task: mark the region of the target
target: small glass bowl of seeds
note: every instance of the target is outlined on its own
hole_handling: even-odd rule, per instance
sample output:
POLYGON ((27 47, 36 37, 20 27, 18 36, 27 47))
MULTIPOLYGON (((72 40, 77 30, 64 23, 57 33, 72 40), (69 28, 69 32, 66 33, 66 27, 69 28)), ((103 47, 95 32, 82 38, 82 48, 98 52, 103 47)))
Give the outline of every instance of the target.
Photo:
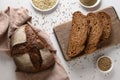
POLYGON ((97 63, 97 67, 100 72, 104 73, 108 73, 112 70, 113 66, 113 62, 111 58, 108 56, 102 56, 98 58, 97 63))

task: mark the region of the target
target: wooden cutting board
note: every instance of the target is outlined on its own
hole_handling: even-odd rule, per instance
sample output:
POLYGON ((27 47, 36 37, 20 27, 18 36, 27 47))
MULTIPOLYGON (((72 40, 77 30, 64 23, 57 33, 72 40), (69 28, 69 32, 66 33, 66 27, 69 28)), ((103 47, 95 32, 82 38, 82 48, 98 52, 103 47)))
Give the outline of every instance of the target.
MULTIPOLYGON (((114 8, 113 7, 109 7, 104 9, 99 11, 104 11, 105 12, 109 15, 110 15, 112 22, 112 33, 109 39, 109 40, 106 41, 106 42, 99 44, 99 46, 97 50, 99 50, 101 48, 106 48, 110 46, 115 45, 119 43, 120 43, 120 21, 114 8)), ((66 55, 67 48, 68 44, 69 36, 71 30, 72 22, 70 21, 65 23, 64 23, 55 27, 54 28, 54 32, 60 47, 66 61, 67 60, 68 61, 72 59, 66 55)), ((78 57, 80 57, 79 55, 78 57)))

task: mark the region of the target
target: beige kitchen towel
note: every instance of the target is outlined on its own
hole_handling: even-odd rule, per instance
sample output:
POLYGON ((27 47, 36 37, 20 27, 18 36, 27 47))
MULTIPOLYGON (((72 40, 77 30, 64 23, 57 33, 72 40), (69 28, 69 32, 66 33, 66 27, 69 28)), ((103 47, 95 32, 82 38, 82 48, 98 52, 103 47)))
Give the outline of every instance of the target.
POLYGON ((24 24, 28 21, 30 21, 31 17, 28 15, 28 10, 23 8, 24 7, 18 8, 12 8, 8 7, 5 11, 1 11, 0 14, 0 51, 9 51, 10 50, 9 45, 9 40, 10 36, 15 30, 16 29, 20 27, 20 26, 24 24))
POLYGON ((28 10, 23 8, 14 8, 8 7, 8 9, 4 11, 1 11, 0 14, 0 51, 5 51, 6 53, 6 51, 10 54, 9 40, 11 36, 11 35, 16 29, 25 24, 30 24, 31 26, 32 27, 33 27, 40 37, 46 41, 48 49, 49 48, 52 52, 53 50, 53 52, 55 59, 56 62, 54 66, 51 68, 47 70, 37 73, 30 73, 16 72, 16 76, 18 80, 69 80, 68 76, 59 59, 56 55, 55 52, 56 54, 56 52, 49 37, 46 33, 39 29, 38 29, 34 26, 32 26, 32 24, 30 22, 31 17, 28 14, 28 10))

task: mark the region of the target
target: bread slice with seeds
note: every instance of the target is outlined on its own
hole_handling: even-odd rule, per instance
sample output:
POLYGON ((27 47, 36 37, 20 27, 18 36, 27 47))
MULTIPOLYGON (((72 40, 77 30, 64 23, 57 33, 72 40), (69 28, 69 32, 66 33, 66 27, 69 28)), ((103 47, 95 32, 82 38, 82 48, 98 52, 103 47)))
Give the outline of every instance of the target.
POLYGON ((112 29, 111 19, 109 15, 107 13, 103 12, 98 12, 97 14, 102 24, 103 30, 102 36, 101 37, 101 41, 103 41, 107 40, 110 36, 112 29))
POLYGON ((71 30, 69 39, 68 44, 67 55, 70 57, 74 57, 80 54, 81 54, 81 53, 85 47, 85 43, 87 38, 88 29, 86 17, 80 12, 78 11, 73 14, 72 25, 72 30, 71 30))
POLYGON ((103 28, 102 28, 100 20, 99 20, 97 15, 93 13, 89 13, 87 16, 88 25, 89 29, 89 34, 87 39, 86 46, 85 51, 84 49, 85 54, 87 54, 91 53, 97 49, 97 46, 100 40, 100 38, 102 34, 103 28))

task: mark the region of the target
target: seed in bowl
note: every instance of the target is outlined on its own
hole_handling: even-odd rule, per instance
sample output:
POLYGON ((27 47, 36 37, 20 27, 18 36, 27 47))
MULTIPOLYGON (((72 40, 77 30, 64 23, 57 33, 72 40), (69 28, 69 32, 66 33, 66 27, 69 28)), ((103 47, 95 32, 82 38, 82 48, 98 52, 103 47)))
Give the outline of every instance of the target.
POLYGON ((111 59, 107 57, 103 57, 99 59, 98 62, 98 68, 103 71, 106 71, 110 69, 112 65, 111 59))
POLYGON ((43 10, 52 8, 55 4, 57 0, 32 0, 33 4, 38 8, 43 10))
POLYGON ((80 0, 81 3, 87 6, 91 6, 95 4, 97 1, 98 0, 80 0))

